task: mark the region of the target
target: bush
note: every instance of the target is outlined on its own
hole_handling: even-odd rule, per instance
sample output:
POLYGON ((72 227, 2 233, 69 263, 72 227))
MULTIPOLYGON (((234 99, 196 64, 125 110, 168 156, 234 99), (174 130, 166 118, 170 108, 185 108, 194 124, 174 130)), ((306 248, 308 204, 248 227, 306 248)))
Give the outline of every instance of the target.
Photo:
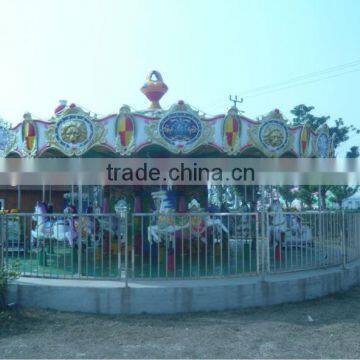
POLYGON ((20 275, 19 270, 18 272, 19 266, 18 262, 14 264, 8 265, 3 264, 0 268, 0 309, 3 309, 7 307, 7 286, 9 281, 17 279, 20 275))

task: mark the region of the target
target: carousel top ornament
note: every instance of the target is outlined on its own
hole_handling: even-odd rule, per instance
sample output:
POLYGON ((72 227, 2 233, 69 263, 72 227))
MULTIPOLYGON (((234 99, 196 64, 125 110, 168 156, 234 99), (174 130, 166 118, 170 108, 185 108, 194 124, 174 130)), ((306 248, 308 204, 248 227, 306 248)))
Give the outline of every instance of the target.
POLYGON ((157 71, 153 70, 148 76, 145 83, 142 87, 141 90, 145 96, 149 99, 150 103, 150 109, 160 109, 161 107, 159 101, 168 90, 167 85, 163 81, 161 74, 157 71))
POLYGON ((80 157, 85 155, 89 157, 103 157, 107 154, 121 156, 154 156, 161 156, 161 148, 165 152, 184 156, 196 154, 200 156, 211 154, 222 156, 255 157, 325 157, 334 156, 334 139, 330 137, 329 128, 325 124, 315 131, 308 124, 293 126, 289 124, 277 108, 258 120, 253 120, 245 116, 236 106, 243 101, 235 97, 229 97, 233 105, 226 114, 210 117, 200 113, 183 100, 178 101, 167 109, 161 109, 160 100, 168 90, 159 71, 152 71, 148 76, 141 90, 150 102, 150 107, 145 110, 134 111, 127 105, 121 106, 119 112, 99 119, 90 113, 85 111, 77 104, 61 100, 54 110, 54 114, 49 120, 33 119, 30 113, 26 113, 21 124, 12 128, 4 121, 0 119, 0 157, 52 157, 57 156, 80 157))
MULTIPOLYGON (((104 136, 105 131, 104 127, 99 124, 91 118, 89 114, 84 112, 82 109, 74 104, 71 104, 68 108, 64 107, 61 111, 56 122, 49 126, 46 132, 46 136, 50 145, 56 148, 69 156, 79 156, 85 153, 89 148, 98 143, 101 143, 104 136)), ((62 107, 64 104, 60 104, 62 107)))
POLYGON ((262 118, 260 123, 256 125, 250 130, 250 134, 254 142, 267 157, 279 157, 292 148, 294 142, 293 135, 289 131, 286 121, 279 109, 275 109, 262 118))

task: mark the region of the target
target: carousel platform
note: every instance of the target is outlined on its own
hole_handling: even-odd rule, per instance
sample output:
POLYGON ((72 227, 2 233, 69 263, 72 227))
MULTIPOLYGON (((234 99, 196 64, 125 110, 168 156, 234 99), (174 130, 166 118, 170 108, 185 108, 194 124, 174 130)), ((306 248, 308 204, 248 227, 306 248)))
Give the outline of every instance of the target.
POLYGON ((192 280, 132 281, 126 286, 125 281, 71 280, 35 278, 23 277, 9 284, 9 301, 25 307, 35 307, 65 311, 108 314, 165 314, 202 311, 217 311, 271 305, 289 302, 297 302, 316 298, 337 292, 346 290, 355 285, 360 283, 360 261, 355 261, 344 267, 333 267, 326 269, 277 274, 263 276, 245 276, 237 278, 192 280))

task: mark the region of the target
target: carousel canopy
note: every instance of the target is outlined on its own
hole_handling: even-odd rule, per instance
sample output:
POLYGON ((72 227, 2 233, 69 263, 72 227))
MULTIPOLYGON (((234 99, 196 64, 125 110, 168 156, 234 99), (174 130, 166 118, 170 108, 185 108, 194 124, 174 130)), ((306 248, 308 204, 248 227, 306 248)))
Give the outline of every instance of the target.
POLYGON ((149 109, 142 111, 131 111, 129 106, 123 104, 118 114, 113 114, 103 118, 97 118, 73 103, 69 105, 63 99, 55 109, 53 117, 48 121, 32 118, 31 113, 26 113, 22 122, 13 128, 4 121, 0 119, 0 157, 74 157, 88 156, 92 157, 137 156, 152 154, 150 150, 155 148, 160 153, 187 156, 211 153, 220 156, 257 157, 327 157, 332 156, 333 141, 330 137, 327 124, 314 131, 306 124, 294 127, 289 125, 279 110, 275 109, 259 120, 252 120, 242 115, 235 105, 225 114, 209 118, 201 115, 190 106, 181 100, 166 110, 162 109, 159 102, 168 89, 159 72, 152 70, 141 90, 150 102, 149 109))

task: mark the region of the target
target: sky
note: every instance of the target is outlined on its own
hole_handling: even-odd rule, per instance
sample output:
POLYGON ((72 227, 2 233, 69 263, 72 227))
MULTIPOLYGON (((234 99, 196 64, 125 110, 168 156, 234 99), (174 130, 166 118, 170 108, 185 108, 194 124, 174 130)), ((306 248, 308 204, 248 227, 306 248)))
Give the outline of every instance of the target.
MULTIPOLYGON (((181 99, 210 115, 225 113, 230 106, 229 94, 244 96, 241 108, 247 117, 256 118, 278 107, 289 119, 291 108, 302 103, 315 106, 314 115, 330 115, 332 119, 342 117, 346 123, 360 127, 359 113, 360 55, 360 1, 302 0, 243 1, 225 0, 128 0, 0 0, 0 117, 15 125, 22 120, 22 115, 29 110, 35 118, 50 119, 59 99, 66 99, 102 116, 117 112, 124 103, 136 109, 145 109, 149 102, 139 91, 148 73, 154 69, 160 71, 169 90, 161 102, 164 109, 181 99), (339 65, 353 63, 358 60, 357 65, 339 68, 343 71, 325 73, 319 77, 304 77, 305 84, 290 82, 283 88, 270 87, 262 92, 249 90, 284 82, 303 75, 314 74, 339 65)), ((343 149, 359 144, 360 135, 355 135, 343 149)))

